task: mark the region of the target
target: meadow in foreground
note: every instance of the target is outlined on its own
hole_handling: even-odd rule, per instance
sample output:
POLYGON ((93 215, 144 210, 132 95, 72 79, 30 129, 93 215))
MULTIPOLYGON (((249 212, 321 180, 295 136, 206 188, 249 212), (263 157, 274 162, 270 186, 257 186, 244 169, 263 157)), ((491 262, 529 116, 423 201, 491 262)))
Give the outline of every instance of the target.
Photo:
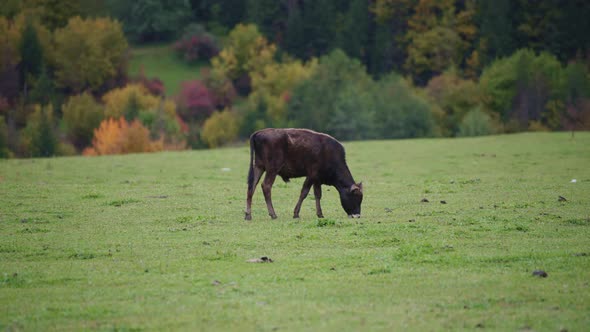
POLYGON ((590 327, 590 133, 577 133, 573 140, 568 133, 533 133, 476 138, 346 142, 348 164, 356 180, 363 181, 365 195, 361 219, 347 219, 334 189, 324 188, 323 206, 325 219, 316 219, 312 195, 304 203, 299 220, 290 219, 303 181, 275 182, 273 200, 279 219, 269 219, 260 188, 255 192, 252 222, 243 221, 249 152, 247 147, 214 150, 100 157, 81 157, 0 161, 0 329, 5 330, 320 330, 455 330, 480 328, 503 330, 579 331, 590 327), (250 263, 246 260, 266 256, 274 263, 250 263), (546 270, 547 278, 533 277, 533 270, 546 270))

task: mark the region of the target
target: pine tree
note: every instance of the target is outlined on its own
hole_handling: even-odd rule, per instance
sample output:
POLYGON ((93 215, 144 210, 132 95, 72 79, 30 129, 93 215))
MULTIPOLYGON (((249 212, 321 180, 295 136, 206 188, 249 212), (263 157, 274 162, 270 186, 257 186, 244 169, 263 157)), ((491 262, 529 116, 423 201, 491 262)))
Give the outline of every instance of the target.
POLYGON ((26 24, 23 31, 20 46, 21 61, 20 66, 20 79, 22 83, 23 91, 25 98, 26 99, 30 85, 40 73, 41 71, 43 60, 43 51, 36 32, 31 20, 27 20, 26 24))
POLYGON ((510 55, 516 50, 516 32, 513 24, 514 6, 511 0, 483 0, 479 2, 477 19, 478 19, 480 34, 479 53, 483 64, 488 64, 496 58, 510 55))

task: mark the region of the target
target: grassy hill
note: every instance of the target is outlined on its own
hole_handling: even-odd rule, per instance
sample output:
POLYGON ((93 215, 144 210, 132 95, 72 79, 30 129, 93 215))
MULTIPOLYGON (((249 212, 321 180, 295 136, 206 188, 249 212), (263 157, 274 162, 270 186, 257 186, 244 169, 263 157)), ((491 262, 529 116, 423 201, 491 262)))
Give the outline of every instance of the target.
POLYGON ((162 80, 165 86, 167 95, 174 95, 179 92, 181 82, 188 80, 198 79, 200 76, 201 63, 190 65, 180 60, 173 52, 170 45, 152 45, 148 46, 133 47, 131 51, 131 56, 129 68, 129 74, 132 78, 137 75, 142 67, 146 76, 150 78, 156 77, 162 80))
POLYGON ((290 219, 303 181, 276 182, 272 196, 279 219, 269 220, 260 188, 255 193, 252 222, 243 221, 249 153, 247 147, 210 150, 86 158, 78 157, 0 161, 0 330, 261 330, 453 330, 483 328, 496 330, 581 331, 590 325, 590 133, 577 133, 573 140, 568 133, 530 133, 476 138, 357 142, 346 143, 348 163, 356 180, 363 180, 365 195, 361 219, 346 219, 334 189, 324 188, 323 204, 325 219, 317 220, 311 196, 304 202, 300 220, 290 219), (267 264, 247 263, 247 259, 269 256, 275 261, 267 264), (537 268, 548 272, 547 279, 531 275, 537 268))

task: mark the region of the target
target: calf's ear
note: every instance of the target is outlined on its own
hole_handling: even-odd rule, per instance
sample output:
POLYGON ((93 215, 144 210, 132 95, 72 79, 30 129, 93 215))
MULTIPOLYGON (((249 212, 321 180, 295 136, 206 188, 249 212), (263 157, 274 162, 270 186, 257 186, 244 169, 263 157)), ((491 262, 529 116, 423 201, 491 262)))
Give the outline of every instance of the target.
POLYGON ((350 189, 350 192, 356 194, 362 194, 362 183, 356 184, 356 183, 352 185, 350 189))

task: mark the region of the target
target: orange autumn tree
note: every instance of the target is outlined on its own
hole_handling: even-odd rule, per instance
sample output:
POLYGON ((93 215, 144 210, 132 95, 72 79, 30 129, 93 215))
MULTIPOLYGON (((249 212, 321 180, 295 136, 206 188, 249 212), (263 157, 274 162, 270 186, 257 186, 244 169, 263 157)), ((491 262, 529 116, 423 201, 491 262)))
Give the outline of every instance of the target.
POLYGON ((139 121, 135 120, 129 123, 122 117, 117 120, 112 118, 107 119, 101 122, 100 126, 94 132, 94 137, 92 142, 92 146, 85 149, 83 154, 87 156, 148 152, 161 151, 163 148, 163 140, 151 141, 149 134, 149 130, 142 125, 139 121))

